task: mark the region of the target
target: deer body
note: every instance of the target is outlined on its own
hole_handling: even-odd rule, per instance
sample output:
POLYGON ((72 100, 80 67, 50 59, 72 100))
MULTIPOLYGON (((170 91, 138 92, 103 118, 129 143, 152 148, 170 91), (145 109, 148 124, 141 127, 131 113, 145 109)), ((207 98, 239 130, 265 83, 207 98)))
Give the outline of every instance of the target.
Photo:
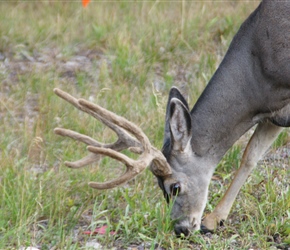
POLYGON ((170 92, 166 112, 166 120, 162 155, 154 147, 150 146, 148 138, 129 122, 104 109, 83 100, 78 100, 59 90, 55 91, 58 95, 80 109, 92 115, 104 123, 116 132, 119 138, 115 144, 105 145, 99 143, 88 137, 69 130, 59 129, 54 130, 58 134, 70 137, 90 145, 88 149, 91 153, 83 159, 73 163, 65 163, 70 167, 81 167, 99 159, 99 155, 107 155, 126 164, 127 170, 119 180, 103 183, 90 183, 92 187, 101 189, 114 187, 123 183, 134 177, 149 164, 151 170, 156 177, 166 199, 174 199, 171 216, 175 221, 175 233, 187 235, 193 230, 198 230, 201 226, 203 230, 214 230, 220 221, 226 219, 237 194, 253 168, 281 131, 282 127, 290 126, 290 1, 280 1, 264 0, 242 25, 232 42, 222 62, 195 105, 190 112, 186 101, 177 88, 172 88, 170 92), (240 166, 231 185, 215 210, 201 221, 207 198, 209 184, 216 166, 229 148, 248 130, 257 124, 256 129, 245 150, 240 166), (118 152, 131 146, 133 152, 142 153, 140 160, 134 161, 118 152))
POLYGON ((169 194, 172 183, 180 183, 180 194, 175 197, 177 205, 173 205, 172 215, 173 219, 177 219, 175 226, 176 233, 188 235, 190 230, 199 228, 203 211, 207 198, 207 190, 211 176, 217 164, 228 149, 248 130, 256 124, 259 124, 244 153, 240 168, 231 186, 213 213, 204 218, 202 229, 207 230, 213 230, 220 221, 226 219, 236 196, 242 185, 257 162, 275 139, 281 130, 280 126, 290 126, 290 120, 290 1, 281 2, 267 0, 262 2, 243 24, 233 40, 221 64, 191 111, 188 110, 188 105, 177 89, 172 89, 170 93, 167 108, 165 135, 163 151, 169 164, 174 170, 170 181, 159 177, 159 183, 165 194, 169 194))

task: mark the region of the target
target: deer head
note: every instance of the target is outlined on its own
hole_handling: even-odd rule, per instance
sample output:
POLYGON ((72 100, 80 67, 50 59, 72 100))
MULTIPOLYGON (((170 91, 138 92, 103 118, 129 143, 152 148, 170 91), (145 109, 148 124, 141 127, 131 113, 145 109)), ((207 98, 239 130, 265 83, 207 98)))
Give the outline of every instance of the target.
POLYGON ((174 202, 171 217, 175 222, 175 232, 179 235, 182 233, 187 236, 191 229, 199 229, 203 210, 206 202, 208 181, 207 176, 200 176, 200 166, 194 162, 199 160, 199 156, 194 154, 191 148, 190 141, 192 135, 191 130, 191 120, 187 103, 180 93, 177 88, 172 88, 167 105, 164 146, 162 152, 153 147, 146 136, 139 127, 125 119, 101 107, 83 99, 77 99, 65 92, 59 89, 54 89, 55 94, 73 105, 80 110, 89 114, 103 123, 114 131, 118 136, 117 142, 110 144, 103 144, 86 135, 81 134, 71 130, 60 128, 55 128, 54 132, 59 135, 69 137, 84 143, 88 145, 89 154, 80 160, 73 162, 65 162, 65 165, 71 168, 80 168, 97 161, 103 156, 108 156, 121 162, 126 165, 126 170, 124 174, 113 180, 104 183, 90 182, 89 186, 98 189, 108 189, 116 187, 123 184, 132 179, 141 172, 148 166, 154 175, 157 177, 159 185, 163 192, 168 203, 171 198, 174 202), (140 154, 139 159, 134 160, 119 152, 127 148, 134 153, 140 154))
POLYGON ((202 214, 206 204, 209 182, 211 178, 212 172, 208 167, 209 164, 212 165, 211 161, 195 153, 192 147, 192 119, 188 108, 188 104, 177 88, 173 87, 170 92, 167 106, 164 139, 164 143, 162 152, 171 168, 172 174, 165 177, 157 176, 159 185, 162 190, 167 201, 173 198, 174 202, 171 214, 171 218, 176 221, 174 228, 177 235, 183 234, 188 235, 191 230, 199 230, 201 222, 202 214))

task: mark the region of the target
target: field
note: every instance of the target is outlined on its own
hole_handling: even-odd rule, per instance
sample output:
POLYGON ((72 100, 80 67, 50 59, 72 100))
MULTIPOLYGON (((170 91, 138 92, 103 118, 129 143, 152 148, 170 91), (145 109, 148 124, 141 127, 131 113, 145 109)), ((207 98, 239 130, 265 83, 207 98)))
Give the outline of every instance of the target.
MULTIPOLYGON (((41 249, 97 249, 97 242, 102 249, 290 249, 290 173, 289 162, 290 146, 286 129, 245 183, 233 207, 229 219, 214 233, 202 234, 198 232, 186 239, 175 237, 169 217, 170 209, 167 205, 153 175, 147 170, 124 186, 106 191, 93 190, 86 184, 90 181, 104 181, 118 176, 124 168, 118 162, 105 158, 100 163, 77 170, 67 169, 63 161, 80 159, 87 154, 85 145, 53 134, 53 128, 58 127, 69 128, 88 135, 102 142, 113 142, 116 138, 115 134, 90 116, 79 111, 53 94, 54 87, 61 88, 76 97, 82 97, 113 111, 140 126, 155 147, 162 147, 166 100, 171 86, 178 86, 192 107, 221 61, 234 35, 242 22, 259 3, 255 1, 110 1, 93 1, 84 9, 79 1, 24 1, 6 1, 0 3, 0 212, 0 249, 24 249, 29 246, 41 249), (105 234, 91 235, 83 234, 105 225, 109 226, 105 234), (115 231, 116 235, 110 235, 110 231, 115 231)), ((246 142, 249 138, 250 130, 225 156, 217 168, 210 189, 209 198, 205 213, 211 212, 227 188, 237 168, 246 142)))

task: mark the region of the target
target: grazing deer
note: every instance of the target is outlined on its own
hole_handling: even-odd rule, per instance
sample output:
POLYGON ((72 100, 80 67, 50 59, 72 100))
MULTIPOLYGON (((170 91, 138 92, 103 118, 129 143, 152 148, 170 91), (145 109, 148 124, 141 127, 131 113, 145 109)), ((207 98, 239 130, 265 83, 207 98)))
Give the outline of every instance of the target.
POLYGON ((82 99, 77 99, 58 89, 54 90, 56 94, 72 104, 79 109, 98 119, 117 133, 118 139, 114 144, 102 144, 89 137, 70 130, 56 128, 55 133, 63 136, 67 136, 80 141, 88 145, 89 155, 78 161, 65 163, 68 167, 75 168, 81 167, 96 161, 103 155, 113 158, 125 164, 127 169, 123 175, 114 180, 103 183, 89 182, 90 187, 101 189, 106 189, 115 187, 124 183, 133 178, 148 166, 156 177, 167 201, 174 197, 174 202, 171 214, 172 219, 176 220, 174 229, 177 235, 183 234, 188 235, 193 229, 214 230, 219 223, 227 218, 233 203, 241 187, 259 160, 281 131, 282 127, 290 126, 290 1, 285 1, 264 0, 242 25, 232 42, 222 62, 195 105, 191 111, 185 99, 175 86, 170 91, 166 113, 164 140, 162 152, 153 147, 144 133, 137 126, 109 111, 82 99), (242 135, 256 124, 258 124, 244 152, 239 169, 226 193, 213 212, 207 216, 201 221, 207 198, 209 184, 216 166, 226 152, 242 135), (118 151, 128 148, 133 152, 141 154, 139 159, 133 160, 118 151))

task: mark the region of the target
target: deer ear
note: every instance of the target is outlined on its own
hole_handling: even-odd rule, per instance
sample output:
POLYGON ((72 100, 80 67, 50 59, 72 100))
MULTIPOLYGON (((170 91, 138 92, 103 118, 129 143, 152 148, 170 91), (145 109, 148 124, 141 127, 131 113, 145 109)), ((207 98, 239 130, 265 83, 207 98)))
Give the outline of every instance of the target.
POLYGON ((171 135, 171 149, 174 150, 179 150, 184 151, 192 135, 191 128, 192 128, 191 123, 191 119, 190 114, 188 109, 179 99, 175 98, 174 98, 170 100, 169 115, 169 124, 171 135))
POLYGON ((166 110, 165 124, 164 137, 164 143, 163 141, 164 146, 169 145, 171 136, 169 120, 170 118, 170 104, 172 99, 175 98, 176 98, 183 103, 184 106, 189 110, 188 105, 185 99, 180 92, 177 87, 172 87, 169 93, 169 95, 166 110))
MULTIPOLYGON (((183 96, 178 89, 179 88, 173 87, 172 87, 169 93, 169 95, 166 110, 166 124, 170 117, 170 104, 172 99, 175 98, 182 102, 184 106, 185 106, 188 111, 189 109, 188 104, 184 97, 183 96)), ((165 133, 168 132, 169 134, 169 125, 167 128, 168 130, 166 131, 166 126, 165 129, 165 133)))

